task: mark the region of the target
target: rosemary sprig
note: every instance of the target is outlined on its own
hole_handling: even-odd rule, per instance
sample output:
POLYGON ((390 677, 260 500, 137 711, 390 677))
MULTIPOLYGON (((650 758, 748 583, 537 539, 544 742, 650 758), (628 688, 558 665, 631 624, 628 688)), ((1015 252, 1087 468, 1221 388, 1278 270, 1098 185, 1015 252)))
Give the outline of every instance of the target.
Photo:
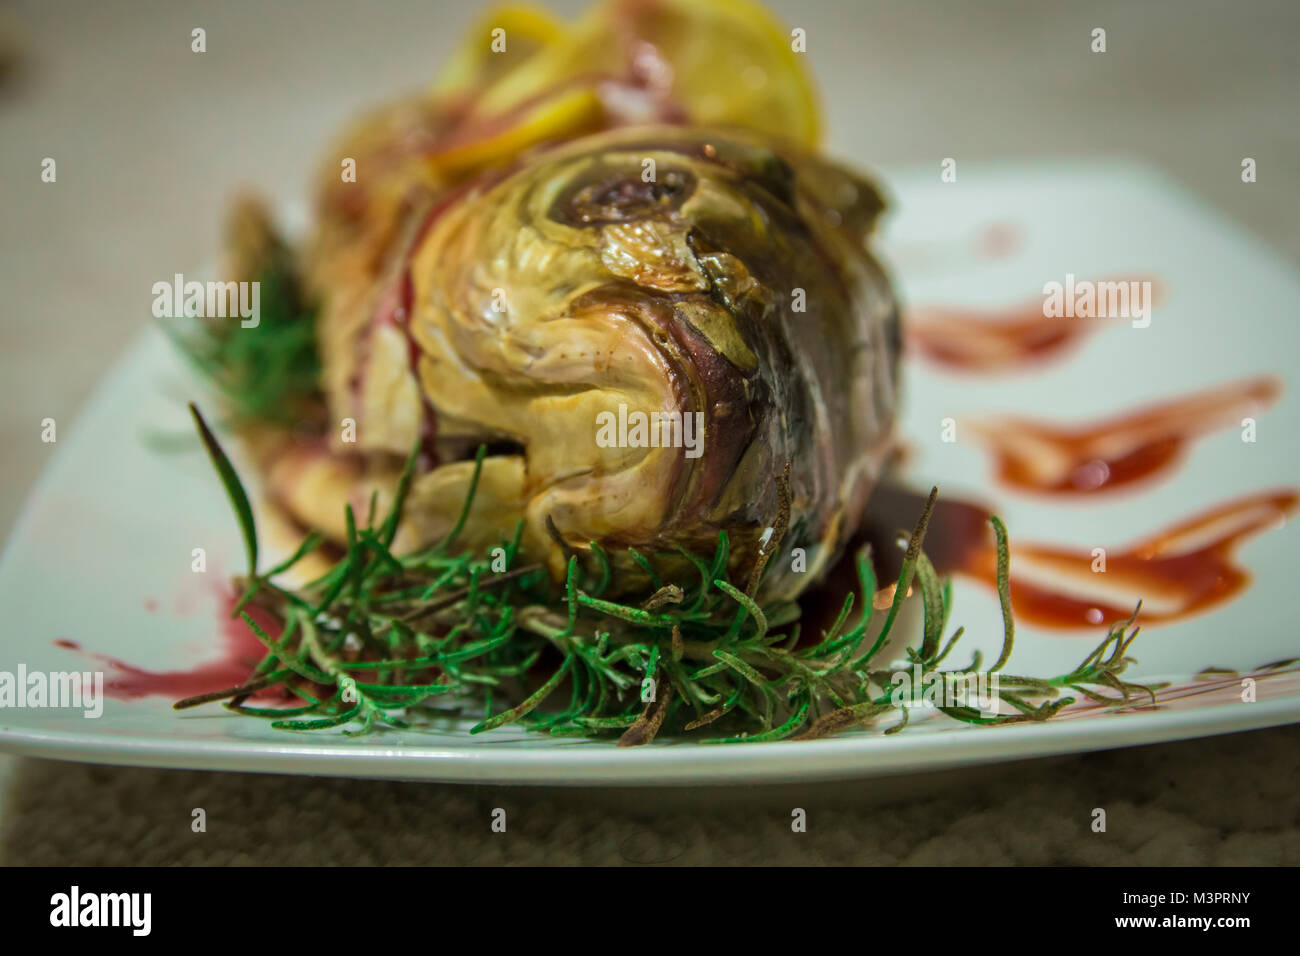
MULTIPOLYGON (((856 555, 861 591, 847 596, 834 625, 814 642, 801 641, 798 607, 786 602, 759 603, 755 596, 760 575, 751 571, 742 588, 727 575, 729 541, 722 531, 713 556, 686 555, 699 573, 698 581, 664 584, 635 604, 606 598, 615 564, 600 548, 592 548, 594 569, 586 571, 572 554, 564 587, 558 590, 538 565, 506 567, 455 547, 463 517, 440 544, 405 556, 390 552, 417 460, 413 450, 391 509, 377 525, 373 507, 363 527, 349 509, 346 551, 331 571, 295 589, 277 581, 320 542, 314 535, 287 560, 259 574, 254 518, 239 476, 196 408, 191 411, 235 511, 247 546, 249 566, 236 612, 254 602, 275 619, 280 633, 269 633, 243 615, 268 652, 242 685, 177 703, 178 709, 221 700, 236 713, 269 718, 275 727, 298 732, 336 728, 355 734, 456 713, 476 720, 471 734, 513 725, 553 735, 616 736, 620 745, 646 744, 660 734, 702 734, 708 744, 814 738, 899 717, 885 732, 905 727, 915 699, 898 696, 890 669, 879 662, 912 584, 918 585, 925 614, 921 646, 907 649, 906 667, 945 686, 961 680, 995 679, 1001 708, 980 710, 948 699, 936 710, 956 720, 985 725, 1049 719, 1079 695, 1119 708, 1155 701, 1155 689, 1121 680, 1138 627, 1134 616, 1111 627, 1100 645, 1071 673, 1042 679, 1001 674, 1012 648, 1006 533, 993 518, 999 553, 997 583, 1004 619, 1003 648, 993 666, 981 669, 979 654, 966 672, 940 668, 963 633, 960 627, 944 642, 952 595, 921 550, 936 491, 910 536, 891 606, 879 631, 872 633, 875 574, 868 553, 856 555), (278 688, 290 707, 246 707, 248 697, 278 688), (864 610, 848 627, 855 603, 864 610)), ((653 583, 660 580, 653 561, 682 555, 634 556, 653 583)), ((481 449, 462 515, 467 515, 484 457, 481 449)), ((520 533, 502 544, 514 565, 520 533)))
POLYGON ((234 422, 264 422, 286 427, 300 427, 304 421, 318 425, 321 419, 320 364, 315 341, 314 312, 305 302, 286 251, 273 251, 256 264, 257 273, 237 278, 260 282, 260 313, 258 325, 245 329, 237 319, 216 320, 187 317, 160 320, 161 327, 185 358, 208 381, 214 385, 234 422))

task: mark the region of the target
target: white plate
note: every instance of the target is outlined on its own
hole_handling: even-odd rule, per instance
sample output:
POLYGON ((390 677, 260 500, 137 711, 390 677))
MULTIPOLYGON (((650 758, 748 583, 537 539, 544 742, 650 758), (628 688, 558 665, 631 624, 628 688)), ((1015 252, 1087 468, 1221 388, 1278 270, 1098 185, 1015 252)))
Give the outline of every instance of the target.
MULTIPOLYGON (((1285 375, 1300 346, 1293 314, 1300 284, 1266 248, 1147 171, 1121 165, 980 169, 967 165, 958 184, 940 184, 936 174, 897 177, 886 247, 908 303, 996 306, 1034 298, 1052 278, 1155 274, 1169 293, 1146 330, 1112 322, 1072 352, 1030 371, 992 379, 958 375, 909 357, 902 428, 911 446, 910 477, 918 487, 937 481, 946 495, 972 495, 996 505, 1015 541, 1043 541, 1086 548, 1123 544, 1233 496, 1294 484, 1300 474, 1300 401, 1290 392, 1259 418, 1257 443, 1244 443, 1234 427, 1197 441, 1179 467, 1163 478, 1085 506, 1022 494, 994 483, 988 455, 972 442, 941 442, 941 420, 1007 410, 1058 421, 1095 419, 1146 401, 1265 372, 1285 375), (1021 239, 994 259, 978 244, 988 227, 1008 224, 1021 239)), ((921 721, 898 735, 856 734, 812 742, 703 747, 684 741, 633 749, 503 730, 470 738, 461 726, 360 736, 290 734, 215 707, 176 713, 164 697, 108 702, 98 720, 68 710, 0 709, 0 748, 12 752, 106 763, 463 781, 556 784, 690 784, 821 779, 910 772, 1183 738, 1275 725, 1300 719, 1300 679, 1293 670, 1259 680, 1257 701, 1242 702, 1237 678, 1188 684, 1195 691, 1162 708, 1116 714, 1082 706, 1046 724, 976 728, 941 719, 921 721)), ((217 481, 201 451, 159 452, 145 442, 150 433, 188 430, 183 402, 196 388, 158 333, 150 330, 132 347, 72 428, 60 428, 51 460, 0 562, 0 607, 7 622, 0 671, 71 671, 99 666, 57 639, 152 670, 184 670, 217 655, 217 579, 242 561, 236 527, 217 481), (207 550, 208 574, 191 573, 191 550, 207 550)), ((1199 616, 1143 631, 1130 679, 1187 678, 1209 665, 1243 671, 1300 653, 1292 622, 1297 529, 1288 525, 1249 539, 1238 556, 1256 578, 1242 597, 1199 616)), ((1101 631, 1052 632, 1021 626, 1011 668, 1016 673, 1068 672, 1098 640, 1101 631)), ((967 647, 996 653, 1001 634, 996 600, 987 588, 958 579, 953 618, 968 627, 967 647)))

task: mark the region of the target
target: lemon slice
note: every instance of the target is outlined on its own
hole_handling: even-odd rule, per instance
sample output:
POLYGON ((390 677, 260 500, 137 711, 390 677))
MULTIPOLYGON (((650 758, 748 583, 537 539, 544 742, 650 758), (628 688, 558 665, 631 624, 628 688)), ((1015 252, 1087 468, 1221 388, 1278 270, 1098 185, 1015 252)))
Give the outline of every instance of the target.
MULTIPOLYGON (((604 82, 620 82, 648 89, 694 125, 733 125, 814 148, 820 136, 820 112, 812 80, 800 54, 792 49, 792 37, 759 4, 745 0, 613 0, 594 8, 570 27, 556 33, 522 18, 519 27, 525 40, 539 40, 530 55, 475 94, 471 113, 476 124, 489 120, 504 121, 551 90, 584 87, 597 94, 604 82)), ((490 15, 472 38, 473 55, 483 58, 494 21, 490 15)), ((473 67, 460 65, 451 73, 462 78, 473 73, 473 67)), ((509 44, 510 28, 499 18, 509 44)), ((469 52, 459 58, 469 63, 469 52)), ((569 109, 577 99, 563 103, 569 109)))
POLYGON ((744 0, 663 0, 657 5, 648 5, 638 19, 646 39, 673 69, 672 95, 696 125, 734 125, 773 135, 812 148, 819 144, 821 120, 817 94, 802 53, 793 51, 792 35, 759 4, 744 0))
POLYGON ((526 105, 505 116, 487 118, 470 123, 430 154, 427 160, 440 174, 457 175, 503 162, 540 143, 568 139, 601 129, 604 119, 603 105, 593 89, 580 87, 557 93, 534 104, 526 105))
POLYGON ((503 4, 491 9, 481 17, 462 40, 459 49, 443 68, 433 86, 433 93, 438 96, 452 96, 469 93, 487 86, 509 71, 515 69, 541 49, 557 42, 564 37, 564 25, 543 8, 530 4, 503 4))

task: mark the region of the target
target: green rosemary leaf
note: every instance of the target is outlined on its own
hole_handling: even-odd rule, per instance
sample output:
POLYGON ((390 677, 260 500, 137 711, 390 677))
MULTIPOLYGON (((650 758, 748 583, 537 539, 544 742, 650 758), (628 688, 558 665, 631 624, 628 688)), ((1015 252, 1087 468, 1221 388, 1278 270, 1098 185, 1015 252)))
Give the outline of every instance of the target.
POLYGON ((855 600, 854 594, 850 591, 846 596, 840 613, 820 643, 804 652, 801 656, 817 658, 823 655, 837 640, 840 631, 852 610, 855 600))
POLYGON ((859 668, 868 663, 885 644, 891 632, 894 623, 910 588, 922 543, 937 497, 938 490, 935 486, 931 491, 920 517, 911 535, 901 568, 892 603, 881 631, 871 649, 854 662, 854 667, 859 668))
POLYGON ((714 586, 725 593, 743 607, 755 621, 756 633, 752 639, 761 643, 767 631, 768 625, 766 616, 757 603, 748 595, 724 580, 720 579, 714 581, 714 586))
POLYGON ((877 582, 869 548, 865 548, 855 556, 855 560, 859 581, 859 591, 862 600, 863 610, 858 622, 853 629, 841 638, 831 642, 824 648, 820 656, 825 657, 839 652, 841 648, 846 650, 846 658, 855 652, 866 634, 874 615, 874 599, 877 582))
POLYGON ((799 729, 806 721, 810 706, 810 701, 805 697, 802 701, 793 715, 784 723, 778 727, 762 733, 726 738, 716 738, 702 742, 723 744, 732 743, 758 743, 783 739, 789 736, 799 729))
POLYGON ((313 530, 303 540, 291 556, 275 566, 266 573, 265 578, 272 578, 287 571, 309 554, 315 551, 325 541, 324 536, 313 530))
POLYGON ((511 633, 507 633, 500 636, 467 645, 456 650, 439 654, 436 659, 439 664, 444 664, 463 661, 479 657, 507 644, 511 637, 511 633))
POLYGON ((730 698, 722 705, 711 710, 685 725, 683 729, 688 732, 713 723, 733 710, 740 698, 743 691, 747 685, 740 681, 735 688, 730 698))
POLYGON ((326 590, 320 600, 313 609, 314 615, 322 615, 333 605, 353 576, 353 569, 356 561, 353 549, 349 548, 341 563, 335 567, 337 573, 330 575, 331 579, 326 590))
POLYGON ((712 574, 701 559, 679 545, 676 548, 676 553, 687 560, 699 573, 701 581, 695 600, 688 610, 693 613, 698 611, 706 598, 710 582, 716 575, 712 574))
POLYGON ((191 401, 188 406, 202 441, 219 476, 238 519, 245 545, 249 577, 257 577, 258 544, 255 523, 249 499, 237 473, 219 442, 211 431, 195 403, 191 401))
POLYGON ((393 685, 371 684, 356 682, 355 686, 366 694, 402 698, 416 698, 438 694, 443 694, 456 689, 454 685, 438 684, 408 685, 393 685))
POLYGON ((840 708, 820 718, 804 733, 797 739, 804 740, 812 740, 821 738, 859 724, 869 721, 878 715, 895 708, 891 703, 873 700, 867 700, 860 703, 840 708))
POLYGON ((964 634, 964 627, 959 627, 953 634, 938 656, 931 661, 931 666, 936 666, 944 660, 952 649, 964 634))
POLYGON ((997 552, 997 571, 996 576, 997 588, 1004 628, 1004 639, 1001 653, 995 664, 990 668, 990 672, 995 672, 1001 669, 1009 658, 1013 648, 1015 627, 1011 606, 1009 588, 1009 549, 1006 529, 1002 521, 996 516, 992 516, 990 520, 996 536, 997 552))
POLYGON ((714 656, 721 662, 743 676, 752 684, 762 689, 767 690, 767 680, 755 669, 734 655, 722 650, 714 650, 714 656))
MULTIPOLYGON (((333 677, 301 661, 289 657, 285 657, 280 660, 295 673, 314 683, 325 684, 333 683, 333 677)), ((281 653, 276 642, 262 629, 250 615, 244 612, 241 616, 244 622, 254 634, 271 652, 277 656, 281 653)))
POLYGON ((403 512, 411 484, 413 480, 420 449, 420 442, 417 441, 408 456, 399 480, 391 509, 380 530, 380 540, 385 548, 390 548, 396 535, 400 518, 403 512))
POLYGON ((576 602, 583 606, 600 612, 611 617, 652 628, 671 629, 676 622, 673 615, 646 611, 593 597, 582 592, 576 592, 576 602))
POLYGON ((921 589, 924 607, 923 639, 920 651, 921 661, 929 661, 938 651, 945 617, 944 604, 944 591, 934 567, 922 551, 917 553, 917 576, 921 589))
POLYGON ((470 731, 471 735, 495 729, 518 720, 533 710, 553 692, 571 669, 574 656, 568 655, 561 666, 546 683, 526 699, 514 707, 476 725, 470 731))
POLYGON ((382 536, 367 528, 359 531, 359 540, 374 553, 382 564, 393 574, 400 577, 404 572, 404 568, 395 556, 394 557, 384 542, 382 536))
POLYGON ((310 731, 337 727, 348 723, 355 719, 362 711, 362 705, 358 703, 350 709, 335 716, 312 720, 278 720, 271 723, 272 728, 294 731, 310 731))
POLYGON ((587 727, 595 729, 623 729, 631 726, 639 720, 638 714, 617 716, 599 717, 590 717, 578 716, 574 718, 574 722, 582 727, 587 727))
POLYGON ((455 523, 444 539, 437 545, 435 550, 440 553, 446 553, 455 542, 464 527, 469 515, 472 503, 476 494, 483 463, 487 450, 487 445, 479 445, 475 457, 475 462, 467 494, 461 510, 455 523))
POLYGON ((718 579, 726 569, 729 558, 729 536, 725 530, 720 530, 713 563, 706 578, 706 592, 708 582, 718 579))
POLYGON ((910 708, 904 707, 900 709, 900 719, 898 723, 888 728, 884 732, 885 735, 892 735, 897 733, 904 729, 908 724, 910 719, 910 708))
POLYGON ((662 589, 664 585, 660 577, 651 563, 646 557, 642 555, 634 548, 628 546, 627 553, 632 559, 646 574, 650 581, 651 590, 658 591, 662 589))
POLYGON ((600 576, 594 591, 594 596, 599 597, 608 589, 612 575, 612 568, 606 550, 595 541, 591 541, 588 546, 596 556, 600 566, 600 576))

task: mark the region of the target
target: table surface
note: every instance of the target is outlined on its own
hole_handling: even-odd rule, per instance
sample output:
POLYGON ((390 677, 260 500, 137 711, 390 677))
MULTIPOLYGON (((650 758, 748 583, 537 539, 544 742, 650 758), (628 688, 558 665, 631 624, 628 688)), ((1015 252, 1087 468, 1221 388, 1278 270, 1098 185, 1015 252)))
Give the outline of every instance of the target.
MULTIPOLYGON (((7 227, 0 236, 0 443, 0 529, 7 531, 53 447, 39 441, 41 419, 68 422, 127 341, 148 322, 152 283, 211 261, 223 207, 235 189, 249 184, 284 201, 304 199, 307 173, 343 119, 365 105, 426 82, 474 14, 476 4, 422 0, 359 4, 328 0, 308 4, 182 1, 121 3, 19 2, 0 10, 0 137, 0 204, 7 227), (207 31, 207 53, 190 52, 190 30, 207 31), (57 161, 57 183, 39 178, 45 156, 57 161)), ((942 160, 992 162, 1040 157, 1124 157, 1144 159, 1198 194, 1294 262, 1300 262, 1300 59, 1300 5, 1290 0, 1054 3, 805 0, 770 4, 786 23, 807 30, 809 61, 823 88, 830 151, 854 164, 888 172, 942 160), (1241 159, 1257 160, 1258 183, 1241 183, 1241 159), (1107 53, 1088 50, 1094 27, 1107 29, 1107 53)), ((774 849, 773 861, 926 859, 944 863, 928 835, 1026 830, 1023 820, 1039 821, 1051 836, 1036 849, 1009 838, 963 840, 1000 862, 1300 862, 1300 804, 1294 794, 1265 799, 1274 774, 1293 781, 1300 762, 1300 732, 1288 727, 1214 742, 1170 745, 1054 763, 1050 785, 1032 768, 1009 771, 971 804, 928 797, 890 815, 899 844, 894 856, 833 850, 842 840, 774 849), (1147 830, 1107 846, 1074 834, 1047 810, 1076 800, 1083 815, 1104 796, 1132 808, 1147 830)), ((155 800, 180 807, 196 792, 232 805, 291 800, 348 815, 385 800, 396 806, 442 799, 451 807, 434 834, 405 844, 386 839, 379 859, 513 860, 468 838, 458 850, 440 849, 436 831, 478 811, 473 791, 366 784, 94 768, 0 758, 0 859, 9 862, 129 862, 133 832, 150 825, 137 806, 155 800), (68 814, 95 817, 96 841, 63 840, 53 833, 68 814)), ((613 860, 747 861, 753 855, 693 822, 612 808, 576 811, 553 795, 532 797, 534 809, 563 819, 519 845, 520 859, 613 860), (555 848, 580 815, 600 836, 560 852, 555 848), (692 848, 673 855, 657 844, 690 839, 692 848)), ((274 845, 153 841, 156 862, 273 859, 274 845)), ((880 843, 884 823, 859 810, 831 817, 843 837, 880 843)), ((775 841, 789 831, 778 815, 767 821, 775 841)), ((377 823, 362 816, 347 819, 361 835, 377 823)), ((328 862, 331 854, 317 848, 303 862, 328 862)), ((572 14, 582 3, 551 4, 572 14)))

